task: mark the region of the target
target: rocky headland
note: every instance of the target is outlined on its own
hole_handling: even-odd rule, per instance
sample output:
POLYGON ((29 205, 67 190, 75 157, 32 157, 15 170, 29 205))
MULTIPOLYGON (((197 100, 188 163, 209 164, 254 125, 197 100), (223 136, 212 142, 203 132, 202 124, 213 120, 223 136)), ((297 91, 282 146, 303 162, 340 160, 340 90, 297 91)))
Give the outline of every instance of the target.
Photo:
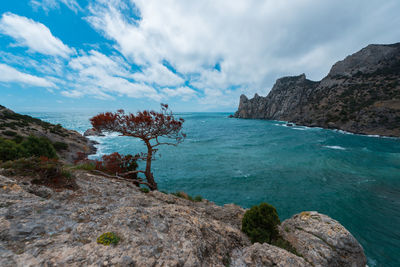
POLYGON ((358 52, 333 65, 328 75, 320 81, 309 81, 304 74, 298 76, 279 78, 269 93, 265 98, 256 94, 252 99, 248 99, 245 95, 241 95, 238 109, 234 116, 235 118, 278 120, 287 121, 301 125, 337 129, 360 134, 379 135, 400 137, 400 43, 388 45, 369 45, 358 52))
POLYGON ((71 163, 77 159, 77 154, 80 153, 88 155, 96 153, 95 142, 88 139, 75 131, 66 129, 59 125, 55 125, 30 116, 17 113, 0 105, 0 138, 15 140, 18 138, 22 139, 32 135, 38 137, 43 137, 48 139, 54 145, 57 150, 57 154, 60 159, 66 162, 71 163))
POLYGON ((57 190, 31 183, 29 178, 16 176, 8 177, 0 174, 0 266, 246 266, 365 266, 366 258, 362 248, 355 238, 337 221, 316 212, 302 212, 283 222, 279 227, 280 234, 297 250, 296 255, 286 250, 269 244, 251 243, 248 238, 241 230, 241 221, 245 212, 243 208, 232 204, 220 206, 206 200, 195 202, 172 195, 156 191, 145 193, 128 181, 112 179, 77 170, 73 173, 78 186, 76 190, 57 190), (99 236, 109 232, 115 233, 120 239, 117 245, 106 246, 95 241, 99 236))

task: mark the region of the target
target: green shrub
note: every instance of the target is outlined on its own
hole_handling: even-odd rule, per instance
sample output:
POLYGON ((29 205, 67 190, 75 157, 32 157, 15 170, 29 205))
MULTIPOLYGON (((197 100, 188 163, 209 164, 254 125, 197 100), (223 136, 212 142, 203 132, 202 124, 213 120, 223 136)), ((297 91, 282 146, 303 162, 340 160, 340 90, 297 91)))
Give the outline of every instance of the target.
POLYGON ((25 150, 21 145, 14 142, 14 141, 1 138, 0 139, 0 161, 4 161, 13 160, 23 157, 27 154, 25 150))
POLYGON ((248 235, 252 243, 258 242, 261 243, 271 243, 279 237, 278 226, 280 222, 276 209, 273 206, 266 203, 262 203, 258 206, 253 206, 250 210, 246 211, 242 220, 242 231, 248 235))
POLYGON ((68 148, 68 144, 63 142, 56 142, 52 144, 54 145, 53 146, 56 151, 58 151, 67 150, 68 148))
POLYGON ((73 178, 71 173, 63 169, 63 164, 56 159, 49 159, 45 157, 32 157, 30 158, 22 158, 12 161, 8 161, 0 165, 0 167, 5 169, 11 175, 26 176, 30 178, 33 178, 32 183, 42 185, 53 188, 68 189, 74 190, 78 188, 77 184, 73 178))
POLYGON ((34 156, 38 157, 43 156, 49 158, 57 158, 56 152, 51 142, 47 138, 43 137, 40 137, 30 136, 20 144, 24 147, 24 148, 27 154, 27 156, 34 156))
POLYGON ((75 166, 72 168, 75 169, 82 170, 91 171, 96 169, 96 166, 94 162, 87 161, 89 162, 85 162, 75 166))
POLYGON ((177 192, 173 193, 171 193, 171 194, 180 198, 186 199, 194 202, 200 202, 202 201, 202 197, 199 195, 195 196, 194 198, 188 194, 184 192, 180 191, 177 192))
POLYGON ((18 135, 17 135, 12 139, 15 143, 19 144, 22 143, 22 142, 24 139, 22 136, 18 135))
POLYGON ((151 191, 147 188, 143 187, 139 189, 141 190, 140 191, 144 193, 148 193, 151 191))
POLYGON ((98 244, 102 244, 107 246, 111 244, 113 245, 117 245, 120 240, 120 236, 119 238, 118 235, 112 232, 106 232, 108 233, 104 233, 97 238, 97 242, 98 244))
POLYGON ((198 195, 194 197, 194 201, 197 202, 201 202, 202 200, 202 196, 198 195))
POLYGON ((1 133, 7 136, 11 136, 12 137, 17 135, 17 132, 8 130, 4 131, 1 133))

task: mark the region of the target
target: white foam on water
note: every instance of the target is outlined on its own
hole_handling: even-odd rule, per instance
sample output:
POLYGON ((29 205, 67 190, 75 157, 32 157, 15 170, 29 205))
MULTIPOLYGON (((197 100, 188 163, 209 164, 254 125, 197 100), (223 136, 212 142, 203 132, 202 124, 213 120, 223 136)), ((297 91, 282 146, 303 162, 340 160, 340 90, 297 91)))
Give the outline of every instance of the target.
POLYGON ((341 150, 346 150, 346 148, 339 146, 323 146, 323 147, 332 149, 341 150))

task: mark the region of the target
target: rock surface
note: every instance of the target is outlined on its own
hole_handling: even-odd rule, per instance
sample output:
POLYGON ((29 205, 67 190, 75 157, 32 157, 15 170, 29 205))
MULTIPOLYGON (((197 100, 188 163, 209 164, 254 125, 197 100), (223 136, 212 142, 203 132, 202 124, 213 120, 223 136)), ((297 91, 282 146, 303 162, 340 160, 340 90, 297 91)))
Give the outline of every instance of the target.
POLYGON ((89 128, 91 129, 88 129, 85 131, 83 135, 86 136, 105 136, 105 135, 93 128, 89 128))
POLYGON ((52 143, 59 142, 67 144, 68 148, 65 150, 61 150, 57 151, 58 156, 63 160, 72 164, 77 157, 78 152, 88 155, 96 153, 95 142, 88 139, 75 131, 66 129, 59 125, 55 125, 29 116, 16 113, 0 105, 0 137, 12 139, 17 135, 24 137, 31 135, 48 138, 52 143), (13 136, 9 134, 13 132, 13 136))
POLYGON ((318 82, 307 80, 304 74, 297 76, 278 79, 269 94, 265 97, 256 95, 251 99, 241 95, 238 111, 234 114, 235 118, 282 120, 308 126, 316 126, 339 129, 355 133, 392 136, 400 137, 400 43, 390 45, 370 45, 345 59, 336 63, 325 78, 318 82))
MULTIPOLYGON (((288 240, 306 239, 299 241, 307 245, 308 250, 304 251, 304 258, 268 244, 251 244, 246 236, 240 231, 241 219, 245 210, 232 204, 221 207, 206 200, 194 202, 156 191, 145 194, 133 185, 125 181, 113 180, 81 171, 76 171, 75 176, 80 189, 75 191, 68 190, 57 192, 45 187, 33 186, 27 180, 0 176, 0 266, 310 266, 309 262, 317 262, 311 255, 323 250, 326 244, 322 242, 323 248, 318 247, 319 243, 314 241, 314 235, 288 235, 288 240), (95 239, 105 232, 115 232, 122 240, 115 246, 105 246, 97 243, 95 239)), ((335 263, 343 262, 342 255, 346 256, 354 266, 364 266, 365 260, 362 250, 356 252, 351 244, 358 244, 351 235, 338 223, 326 216, 317 215, 335 224, 331 225, 340 229, 339 234, 331 234, 328 227, 322 227, 314 230, 340 253, 331 250, 317 259, 321 262, 335 263), (346 248, 351 248, 347 254, 343 252, 346 248), (354 261, 358 256, 363 259, 354 261)), ((316 224, 311 219, 299 222, 293 219, 283 222, 283 226, 300 226, 304 229, 314 228, 316 224)), ((295 245, 300 243, 291 242, 295 245)))
POLYGON ((313 211, 309 212, 305 212, 295 215, 291 218, 284 221, 280 227, 280 232, 284 239, 288 240, 295 249, 309 262, 314 266, 335 266, 339 267, 366 266, 366 261, 363 249, 357 241, 340 223, 325 215, 313 211))

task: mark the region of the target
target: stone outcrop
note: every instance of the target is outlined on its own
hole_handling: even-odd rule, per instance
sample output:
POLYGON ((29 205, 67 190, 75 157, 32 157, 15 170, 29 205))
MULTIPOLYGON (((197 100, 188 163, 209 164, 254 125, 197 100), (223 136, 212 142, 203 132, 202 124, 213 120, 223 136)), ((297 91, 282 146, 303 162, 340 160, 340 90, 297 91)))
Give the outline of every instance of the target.
POLYGON ((84 133, 83 135, 86 136, 106 136, 99 131, 93 128, 89 128, 91 129, 87 129, 84 133))
POLYGON ((22 115, 14 112, 0 105, 0 137, 5 138, 12 139, 17 136, 26 137, 30 135, 47 138, 53 143, 59 142, 67 145, 67 149, 57 151, 58 156, 65 161, 71 163, 76 159, 78 151, 87 155, 94 154, 96 150, 95 146, 96 142, 88 139, 75 131, 66 129, 59 125, 55 125, 27 115, 22 115))
POLYGON ((304 74, 297 76, 278 79, 268 95, 264 98, 256 94, 252 100, 243 95, 240 98, 239 108, 234 117, 238 118, 280 120, 292 122, 307 126, 317 126, 326 128, 339 129, 355 133, 391 136, 400 137, 400 43, 389 45, 370 45, 345 59, 336 63, 325 78, 318 82, 307 80, 304 74))
POLYGON ((66 190, 57 192, 45 187, 30 184, 29 179, 18 177, 11 178, 0 175, 0 266, 309 266, 321 264, 325 266, 365 266, 365 257, 359 244, 339 223, 326 216, 312 212, 304 219, 305 212, 283 222, 283 234, 303 256, 297 256, 283 249, 267 244, 251 244, 248 238, 240 231, 241 221, 245 210, 235 205, 218 206, 206 200, 195 202, 155 191, 146 194, 127 181, 113 180, 81 171, 75 171, 76 181, 80 188, 75 191, 66 190), (121 239, 116 246, 105 246, 96 242, 97 237, 106 232, 115 232, 121 239))
POLYGON ((305 260, 315 266, 339 266, 343 267, 362 266, 366 266, 366 261, 363 249, 357 241, 340 223, 325 215, 314 212, 302 212, 283 222, 280 227, 280 232, 283 237, 291 243, 298 253, 302 255, 305 260))

